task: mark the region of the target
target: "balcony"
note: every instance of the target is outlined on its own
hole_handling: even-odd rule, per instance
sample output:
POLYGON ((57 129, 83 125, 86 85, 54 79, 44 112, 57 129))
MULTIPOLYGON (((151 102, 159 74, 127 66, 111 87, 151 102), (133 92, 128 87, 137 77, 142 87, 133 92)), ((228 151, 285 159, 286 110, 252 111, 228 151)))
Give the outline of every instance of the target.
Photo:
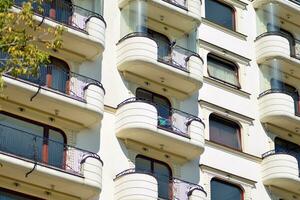
POLYGON ((259 101, 259 106, 260 118, 261 122, 266 123, 273 124, 279 127, 295 132, 299 129, 300 118, 299 111, 299 97, 293 97, 291 93, 281 90, 270 89, 260 94, 259 101))
POLYGON ((105 92, 101 83, 85 76, 80 75, 70 71, 66 71, 58 66, 52 65, 40 67, 37 77, 29 76, 21 76, 17 78, 7 74, 4 77, 5 86, 3 94, 6 100, 16 103, 48 113, 52 115, 67 119, 81 126, 86 127, 102 119, 104 107, 103 101, 105 92))
POLYGON ((262 168, 262 180, 264 184, 265 185, 270 186, 274 186, 281 189, 291 191, 289 192, 299 193, 300 184, 299 171, 298 162, 296 158, 288 153, 289 152, 283 153, 275 153, 275 151, 272 151, 268 152, 263 155, 262 168))
POLYGON ((278 63, 282 66, 282 70, 287 73, 291 73, 291 70, 295 74, 300 74, 300 41, 296 39, 292 38, 288 38, 287 36, 282 33, 278 32, 267 32, 257 37, 255 44, 256 50, 256 55, 258 64, 272 65, 272 59, 276 59, 278 63))
POLYGON ((45 138, 39 136, 35 133, 32 133, 17 129, 13 127, 2 124, 0 124, 0 160, 1 166, 0 175, 19 181, 33 185, 60 192, 85 199, 95 196, 100 193, 102 186, 102 166, 103 164, 100 158, 97 154, 90 152, 45 138))
POLYGON ((142 14, 153 21, 161 22, 170 27, 174 27, 178 30, 188 33, 192 30, 199 26, 201 21, 201 0, 148 0, 150 1, 138 0, 133 1, 127 0, 119 0, 119 9, 126 9, 127 6, 131 7, 133 6, 136 11, 142 8, 143 12, 142 14))
MULTIPOLYGON (((35 7, 36 11, 36 18, 38 21, 42 21, 44 16, 45 18, 42 24, 46 27, 55 27, 59 25, 63 25, 67 30, 63 33, 62 41, 63 39, 63 47, 58 53, 66 59, 70 59, 79 62, 85 61, 86 59, 93 60, 103 52, 105 45, 105 34, 106 24, 103 18, 100 14, 86 9, 73 4, 66 0, 53 0, 51 1, 43 1, 42 8, 44 9, 44 13, 39 13, 35 7)), ((16 9, 28 0, 15 0, 16 9)))
MULTIPOLYGON (((158 106, 150 102, 133 98, 126 100, 117 106, 116 119, 115 125, 117 137, 126 140, 128 139, 137 142, 142 143, 155 148, 162 149, 165 151, 190 159, 194 159, 202 154, 204 150, 204 123, 197 117, 173 108, 168 108, 169 115, 168 118, 159 114, 158 110, 158 106)), ((159 110, 163 109, 160 105, 159 110)))
POLYGON ((120 40, 117 46, 117 64, 118 70, 122 72, 125 78, 130 81, 144 85, 144 82, 153 82, 152 86, 154 91, 161 91, 161 87, 166 87, 171 94, 179 98, 186 98, 201 88, 203 83, 203 74, 202 70, 203 62, 200 56, 196 53, 175 45, 165 50, 170 53, 161 53, 161 48, 165 48, 165 45, 161 47, 156 43, 154 39, 148 36, 147 33, 131 33, 120 40))
POLYGON ((176 199, 185 200, 207 200, 206 193, 201 186, 183 181, 179 179, 169 177, 168 183, 161 182, 163 178, 158 175, 152 174, 148 172, 141 172, 134 169, 129 169, 117 175, 115 179, 115 199, 118 200, 141 199, 146 200, 155 200, 159 199, 178 200, 176 199), (158 192, 163 190, 168 191, 169 197, 165 198, 158 192), (166 186, 166 188, 162 187, 166 186))
POLYGON ((254 0, 253 3, 254 8, 258 10, 264 10, 269 13, 273 14, 275 17, 275 15, 282 20, 284 20, 289 22, 298 26, 300 25, 299 16, 300 18, 300 4, 299 0, 254 0))

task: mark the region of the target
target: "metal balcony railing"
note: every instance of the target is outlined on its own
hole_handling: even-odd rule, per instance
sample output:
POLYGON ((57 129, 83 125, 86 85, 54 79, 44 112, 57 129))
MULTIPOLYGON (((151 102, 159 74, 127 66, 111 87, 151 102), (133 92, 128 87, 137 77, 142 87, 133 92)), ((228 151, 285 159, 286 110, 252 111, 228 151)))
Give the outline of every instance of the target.
POLYGON ((116 179, 117 179, 130 174, 141 173, 148 174, 156 178, 158 182, 158 194, 159 200, 188 200, 190 195, 191 195, 194 190, 199 190, 206 194, 202 186, 185 181, 182 180, 177 178, 171 177, 165 175, 153 173, 145 170, 140 170, 133 168, 124 171, 118 174, 117 173, 116 179))
POLYGON ((183 9, 187 10, 187 0, 162 0, 164 1, 171 4, 183 9))
POLYGON ((294 101, 295 113, 296 116, 300 116, 300 99, 299 95, 297 91, 293 92, 292 92, 282 89, 272 88, 274 89, 270 89, 263 92, 259 95, 259 99, 260 98, 266 95, 274 93, 279 93, 286 94, 292 97, 294 101))
MULTIPOLYGON (((33 8, 36 13, 56 21, 64 25, 79 29, 85 31, 86 27, 86 23, 89 18, 92 17, 96 17, 100 19, 105 23, 104 18, 99 14, 73 4, 69 1, 63 0, 44 0, 41 7, 43 8, 43 12, 42 13, 38 11, 38 6, 33 4, 33 8)), ((20 6, 24 3, 28 0, 15 0, 15 5, 20 6)))
POLYGON ((128 34, 122 38, 119 42, 119 43, 129 38, 136 37, 145 37, 155 41, 158 47, 158 61, 169 65, 175 68, 177 68, 184 71, 189 71, 187 64, 188 60, 192 56, 198 57, 201 61, 202 59, 199 54, 196 53, 192 51, 177 45, 168 43, 157 38, 152 37, 149 33, 143 32, 134 32, 128 34))
POLYGON ((124 105, 131 103, 138 102, 142 102, 147 103, 152 105, 157 109, 158 115, 158 119, 157 126, 160 128, 174 133, 185 137, 190 137, 188 134, 188 127, 192 121, 198 121, 204 125, 204 124, 201 119, 195 116, 177 109, 154 103, 148 100, 141 99, 139 98, 134 97, 126 100, 119 104, 118 107, 119 108, 124 105))
POLYGON ((0 153, 34 162, 38 164, 42 165, 69 173, 82 176, 83 175, 82 166, 86 158, 91 157, 99 160, 103 164, 100 158, 97 154, 84 150, 65 144, 46 138, 40 136, 35 133, 31 133, 21 129, 15 128, 10 125, 0 124, 0 153))

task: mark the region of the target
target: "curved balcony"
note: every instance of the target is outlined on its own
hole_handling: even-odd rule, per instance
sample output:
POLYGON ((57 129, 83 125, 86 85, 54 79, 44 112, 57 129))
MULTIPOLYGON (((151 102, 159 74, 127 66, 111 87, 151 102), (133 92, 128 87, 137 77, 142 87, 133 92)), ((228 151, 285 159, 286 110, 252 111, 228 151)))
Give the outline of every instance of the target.
MULTIPOLYGON (((186 49, 176 46, 171 47, 170 54, 167 56, 160 56, 158 52, 158 44, 146 34, 142 33, 132 33, 121 39, 117 46, 118 49, 117 54, 117 62, 118 70, 122 72, 127 80, 143 84, 146 81, 150 81, 168 89, 171 94, 180 98, 186 98, 201 88, 203 83, 203 69, 202 71, 203 61, 199 55, 186 49)), ((153 83, 153 90, 157 90, 161 91, 161 87, 156 88, 153 83)))
POLYGON ((74 147, 45 138, 41 137, 34 133, 31 133, 11 127, 6 125, 0 124, 0 160, 1 166, 0 175, 10 178, 17 181, 23 182, 56 191, 85 199, 98 195, 101 191, 102 185, 102 167, 103 163, 97 154, 74 147))
POLYGON ((4 75, 4 81, 6 86, 4 89, 3 94, 6 100, 10 101, 32 108, 40 110, 53 115, 67 119, 74 122, 79 125, 86 127, 102 119, 104 108, 104 104, 103 102, 105 91, 101 83, 93 79, 75 73, 70 71, 66 71, 54 65, 48 65, 48 66, 40 68, 37 77, 29 76, 22 76, 15 78, 9 75, 4 75))
POLYGON ((300 182, 299 173, 298 162, 296 158, 290 155, 282 153, 275 153, 275 151, 271 151, 269 152, 268 152, 263 155, 262 168, 262 180, 264 184, 264 185, 273 186, 296 193, 299 193, 299 188, 300 182))
POLYGON ((257 9, 266 9, 268 12, 268 7, 273 7, 272 10, 276 11, 275 15, 279 18, 290 22, 298 26, 300 25, 299 16, 300 18, 300 2, 297 0, 254 0, 253 3, 254 8, 257 9))
POLYGON ((295 74, 300 74, 300 41, 294 39, 289 41, 289 39, 283 34, 279 32, 267 32, 257 37, 255 42, 256 52, 256 56, 258 64, 262 64, 271 65, 272 59, 277 59, 281 66, 283 66, 282 69, 285 72, 290 73, 291 70, 295 74))
POLYGON ((115 180, 115 200, 129 200, 133 199, 140 200, 153 200, 162 199, 158 191, 158 187, 168 186, 167 191, 168 189, 170 195, 169 199, 192 200, 207 200, 207 194, 201 186, 178 179, 174 178, 169 179, 168 183, 159 185, 158 182, 159 176, 148 172, 137 171, 136 169, 129 169, 122 172, 116 176, 115 180))
POLYGON ((128 139, 154 147, 189 159, 193 159, 200 156, 204 150, 204 125, 201 119, 181 111, 171 108, 169 109, 170 115, 168 119, 159 115, 156 105, 146 101, 140 100, 136 100, 134 97, 119 104, 117 109, 115 126, 116 128, 116 134, 118 138, 128 139))
MULTIPOLYGON (((99 56, 103 52, 105 45, 105 34, 106 24, 103 18, 100 14, 94 12, 70 3, 59 0, 54 0, 50 1, 43 1, 42 7, 45 13, 41 14, 36 10, 36 18, 38 21, 42 21, 44 26, 55 27, 59 25, 63 25, 66 29, 63 34, 62 38, 63 42, 63 48, 59 50, 59 54, 65 58, 80 62, 87 60, 92 60, 99 56)), ((26 0, 15 0, 15 5, 19 8, 26 0)))
MULTIPOLYGON (((171 0, 150 0, 146 2, 146 11, 147 9, 146 17, 151 19, 154 21, 158 21, 163 23, 171 27, 175 27, 178 30, 188 33, 192 30, 199 26, 201 19, 201 0, 175 0, 177 1, 171 0)), ((130 0, 119 0, 119 8, 122 9, 130 3, 130 0)))
POLYGON ((292 96, 284 91, 280 90, 268 90, 261 94, 260 93, 259 102, 259 106, 260 118, 261 122, 266 123, 273 124, 282 128, 287 129, 294 132, 299 128, 300 119, 299 114, 299 103, 295 101, 292 96))

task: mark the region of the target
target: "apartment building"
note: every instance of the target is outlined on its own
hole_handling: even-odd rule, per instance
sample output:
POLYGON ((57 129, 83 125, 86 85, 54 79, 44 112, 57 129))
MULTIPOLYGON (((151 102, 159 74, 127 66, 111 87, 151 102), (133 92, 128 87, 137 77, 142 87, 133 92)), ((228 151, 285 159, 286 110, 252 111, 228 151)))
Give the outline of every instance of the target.
MULTIPOLYGON (((300 80, 300 2, 296 0, 129 0, 54 0, 43 3, 44 15, 36 14, 37 21, 43 20, 44 27, 65 26, 66 30, 63 34, 63 48, 57 51, 51 51, 51 64, 41 67, 37 77, 25 76, 14 78, 8 74, 4 75, 5 87, 0 100, 0 199, 104 200, 292 200, 300 198, 299 158, 300 145, 300 102, 299 98, 300 80)), ((16 10, 26 0, 15 0, 16 10)))

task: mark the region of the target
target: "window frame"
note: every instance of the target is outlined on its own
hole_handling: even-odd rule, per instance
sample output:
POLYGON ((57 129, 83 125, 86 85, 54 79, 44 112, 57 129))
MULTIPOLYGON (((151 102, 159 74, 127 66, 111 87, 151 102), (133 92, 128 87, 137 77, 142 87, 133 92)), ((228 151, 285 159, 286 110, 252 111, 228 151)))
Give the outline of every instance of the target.
POLYGON ((233 22, 232 27, 232 29, 225 26, 223 26, 223 25, 211 20, 212 19, 207 18, 206 13, 207 15, 206 8, 206 2, 205 5, 205 19, 209 20, 209 21, 218 25, 229 30, 236 32, 237 27, 236 18, 236 8, 232 5, 228 3, 221 0, 209 0, 211 1, 215 1, 215 2, 220 4, 226 7, 231 9, 232 13, 231 11, 232 24, 233 22))
MULTIPOLYGON (((208 53, 207 56, 207 72, 209 76, 210 77, 225 84, 231 86, 229 87, 233 87, 237 89, 241 89, 240 79, 239 72, 239 68, 237 64, 229 60, 223 58, 219 56, 212 53, 208 53), (208 66, 209 58, 225 64, 226 66, 233 67, 237 81, 237 85, 231 83, 216 77, 210 74, 209 69, 209 64, 208 66)), ((222 67, 224 67, 223 65, 222 67)))
MULTIPOLYGON (((154 172, 154 163, 162 164, 162 165, 166 166, 169 171, 170 175, 169 178, 172 178, 173 176, 172 170, 170 166, 166 163, 162 161, 152 158, 145 156, 141 154, 138 154, 135 158, 135 169, 136 167, 136 159, 139 158, 144 159, 150 161, 151 165, 151 171, 150 173, 155 175, 154 172)), ((172 192, 169 191, 169 188, 168 189, 168 195, 172 195, 172 192)), ((170 188, 170 185, 173 185, 173 183, 169 182, 169 186, 170 188)), ((170 196, 169 197, 170 199, 170 196)))
MULTIPOLYGON (((43 138, 47 138, 44 140, 43 139, 42 151, 41 156, 42 154, 42 159, 43 163, 48 164, 49 160, 48 161, 49 149, 49 130, 53 130, 61 134, 63 138, 64 142, 62 143, 65 145, 67 145, 67 138, 65 132, 60 129, 46 124, 29 119, 24 117, 20 116, 4 111, 0 111, 0 114, 2 114, 12 118, 26 122, 30 124, 35 124, 33 125, 41 126, 43 129, 43 138)), ((66 149, 67 148, 64 148, 63 157, 64 159, 63 164, 63 168, 65 168, 66 149)))
POLYGON ((230 182, 227 181, 223 179, 217 177, 213 177, 210 181, 210 186, 211 194, 213 193, 212 186, 212 181, 214 181, 228 185, 233 187, 239 189, 240 193, 241 197, 240 195, 240 200, 244 200, 245 196, 245 192, 243 188, 243 187, 240 186, 240 185, 230 182))
POLYGON ((7 193, 21 197, 30 199, 31 200, 44 200, 46 199, 40 198, 26 194, 19 192, 8 189, 1 187, 0 188, 0 193, 1 191, 7 193))
POLYGON ((242 152, 243 150, 242 139, 241 128, 240 124, 236 122, 225 118, 221 116, 214 113, 211 113, 209 116, 209 141, 210 141, 217 144, 221 145, 234 150, 242 152), (236 126, 236 133, 238 137, 240 146, 239 148, 235 148, 226 144, 216 141, 211 139, 211 120, 212 116, 217 122, 224 124, 233 128, 235 128, 232 126, 236 126))

